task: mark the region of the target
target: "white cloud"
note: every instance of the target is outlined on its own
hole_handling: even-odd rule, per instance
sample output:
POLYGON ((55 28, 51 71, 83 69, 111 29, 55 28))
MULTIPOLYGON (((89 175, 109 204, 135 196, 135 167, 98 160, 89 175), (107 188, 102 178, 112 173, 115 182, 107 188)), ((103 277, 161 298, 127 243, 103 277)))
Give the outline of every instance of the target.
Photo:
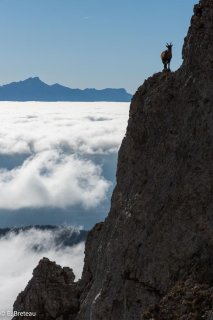
POLYGON ((25 103, 1 102, 0 107, 1 126, 0 131, 0 153, 12 154, 19 153, 39 152, 63 147, 64 145, 75 153, 108 153, 117 151, 119 147, 126 128, 129 107, 129 103, 108 103, 104 102, 92 103, 52 103, 30 102, 25 103))
POLYGON ((0 133, 0 209, 17 209, 31 207, 58 207, 63 208, 78 205, 88 208, 97 207, 105 198, 111 183, 104 178, 100 165, 85 159, 87 155, 99 155, 103 156, 117 152, 125 132, 128 115, 128 103, 38 103, 34 102, 22 103, 0 102, 0 109, 1 124, 0 133), (22 163, 8 169, 1 165, 1 155, 17 158, 18 155, 25 155, 22 163))
MULTIPOLYGON (((129 103, 40 103, 32 102, 26 103, 0 102, 0 117, 1 121, 0 132, 0 209, 10 209, 56 207, 64 208, 79 205, 87 209, 96 207, 102 203, 106 196, 111 182, 106 180, 101 166, 96 163, 101 156, 105 160, 109 154, 116 154, 126 130, 129 108, 129 103)), ((63 266, 69 266, 73 268, 78 279, 82 273, 84 250, 84 242, 70 248, 61 248, 57 247, 54 240, 56 236, 55 232, 31 230, 16 235, 14 234, 0 239, 0 310, 11 310, 14 301, 18 293, 24 288, 31 277, 33 270, 41 258, 45 256, 63 266), (33 246, 44 246, 42 252, 34 252, 33 246)))
POLYGON ((32 156, 24 162, 22 166, 11 170, 0 170, 0 208, 13 209, 17 209, 29 207, 60 207, 62 208, 77 205, 81 205, 86 208, 90 208, 95 207, 103 200, 110 185, 101 175, 101 168, 89 161, 79 159, 72 155, 66 156, 55 151, 44 151, 32 156))
POLYGON ((0 239, 0 256, 1 260, 0 267, 0 311, 12 310, 13 304, 17 296, 25 287, 32 276, 32 271, 38 263, 38 261, 44 257, 48 257, 51 261, 55 261, 62 266, 68 266, 72 268, 76 276, 76 280, 80 278, 83 269, 84 249, 84 244, 83 242, 71 247, 57 247, 56 244, 55 239, 60 231, 44 231, 32 229, 17 234, 11 233, 9 235, 0 239), (33 249, 36 245, 43 248, 40 252, 33 249))

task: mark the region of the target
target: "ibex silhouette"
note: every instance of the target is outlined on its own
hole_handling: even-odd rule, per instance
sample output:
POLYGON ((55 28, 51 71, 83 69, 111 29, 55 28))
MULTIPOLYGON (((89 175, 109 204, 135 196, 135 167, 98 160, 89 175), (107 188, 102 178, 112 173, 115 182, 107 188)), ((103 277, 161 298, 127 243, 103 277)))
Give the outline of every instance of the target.
POLYGON ((166 44, 167 50, 163 51, 161 54, 162 63, 164 64, 164 70, 166 70, 170 71, 170 62, 172 58, 172 48, 173 44, 172 43, 168 44, 168 43, 166 44))

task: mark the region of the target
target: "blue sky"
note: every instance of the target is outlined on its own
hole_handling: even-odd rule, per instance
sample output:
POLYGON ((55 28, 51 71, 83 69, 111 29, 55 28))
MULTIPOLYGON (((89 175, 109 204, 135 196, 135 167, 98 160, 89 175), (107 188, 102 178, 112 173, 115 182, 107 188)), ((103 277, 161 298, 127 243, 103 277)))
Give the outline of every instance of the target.
POLYGON ((57 82, 75 88, 94 87, 98 89, 108 87, 125 88, 132 93, 142 84, 145 78, 162 69, 160 54, 164 48, 166 42, 172 41, 174 45, 173 59, 171 66, 172 70, 176 70, 182 62, 181 57, 182 44, 188 28, 193 10, 193 6, 197 1, 191 0, 93 0, 0 0, 0 35, 1 43, 0 66, 0 84, 22 80, 31 76, 38 76, 44 81, 50 84, 57 82))

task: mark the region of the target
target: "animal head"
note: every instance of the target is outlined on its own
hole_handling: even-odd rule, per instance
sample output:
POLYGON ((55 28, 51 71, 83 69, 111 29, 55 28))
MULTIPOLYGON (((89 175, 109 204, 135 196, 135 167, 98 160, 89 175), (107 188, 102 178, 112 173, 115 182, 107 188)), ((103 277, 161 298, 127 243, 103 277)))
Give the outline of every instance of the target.
POLYGON ((171 50, 173 45, 170 41, 170 44, 167 43, 166 46, 168 49, 169 50, 171 50))

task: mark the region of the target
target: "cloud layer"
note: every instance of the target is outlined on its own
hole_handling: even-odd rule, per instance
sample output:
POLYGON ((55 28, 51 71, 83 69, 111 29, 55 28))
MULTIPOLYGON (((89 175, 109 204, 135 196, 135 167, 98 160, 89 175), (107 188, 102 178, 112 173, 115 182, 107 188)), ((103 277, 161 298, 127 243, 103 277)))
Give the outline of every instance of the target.
MULTIPOLYGON (((14 216, 25 216, 39 212, 36 216, 44 215, 49 210, 53 213, 48 221, 53 225, 57 215, 66 216, 73 206, 73 223, 75 223, 75 217, 85 210, 97 213, 104 205, 114 178, 114 169, 117 152, 126 129, 129 107, 129 103, 22 103, 0 102, 0 109, 1 126, 0 131, 0 213, 10 216, 12 211, 14 216)), ((0 268, 0 311, 11 310, 14 301, 18 293, 23 290, 32 275, 32 271, 43 256, 47 257, 63 266, 71 266, 78 279, 82 273, 84 250, 84 242, 72 247, 59 247, 54 240, 57 235, 55 231, 44 231, 31 229, 18 234, 12 233, 0 239, 0 255, 1 259, 0 268), (41 251, 35 251, 34 247, 42 247, 41 251)), ((39 217, 39 223, 43 220, 39 217)))
POLYGON ((92 160, 92 156, 102 155, 103 159, 107 155, 117 152, 125 132, 128 115, 128 103, 39 103, 35 102, 21 103, 1 102, 0 107, 1 126, 0 133, 0 209, 11 209, 49 207, 55 207, 64 208, 78 205, 86 209, 95 208, 105 199, 111 183, 104 177, 101 165, 92 160))
POLYGON ((103 200, 110 185, 101 175, 101 168, 89 161, 79 159, 72 155, 66 156, 55 151, 45 151, 30 157, 20 167, 10 170, 4 170, 0 171, 0 208, 13 209, 17 209, 29 207, 64 207, 82 204, 86 208, 91 208, 95 207, 103 200))
POLYGON ((38 263, 38 261, 44 257, 48 257, 50 260, 55 261, 62 266, 68 266, 72 268, 76 276, 76 281, 81 275, 83 266, 84 252, 84 244, 83 242, 71 247, 62 247, 56 244, 56 239, 60 230, 57 231, 29 229, 28 231, 24 231, 17 234, 12 232, 0 239, 0 255, 1 259, 0 268, 0 311, 7 311, 12 310, 12 306, 19 292, 23 290, 32 276, 32 272, 38 263), (43 249, 35 252, 35 247, 43 249))

